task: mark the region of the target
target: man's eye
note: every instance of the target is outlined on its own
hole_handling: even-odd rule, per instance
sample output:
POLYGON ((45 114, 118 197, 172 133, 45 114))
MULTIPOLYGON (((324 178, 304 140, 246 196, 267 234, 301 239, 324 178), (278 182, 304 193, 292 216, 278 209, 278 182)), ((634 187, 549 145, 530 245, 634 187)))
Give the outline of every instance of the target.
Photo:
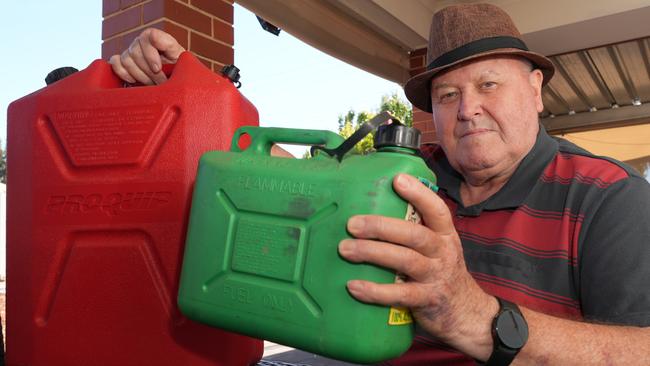
POLYGON ((455 92, 450 92, 442 94, 439 97, 440 101, 445 101, 450 100, 454 98, 458 95, 458 92, 453 91, 455 92))
POLYGON ((494 82, 490 81, 482 83, 482 88, 485 89, 491 89, 497 86, 498 85, 494 82))

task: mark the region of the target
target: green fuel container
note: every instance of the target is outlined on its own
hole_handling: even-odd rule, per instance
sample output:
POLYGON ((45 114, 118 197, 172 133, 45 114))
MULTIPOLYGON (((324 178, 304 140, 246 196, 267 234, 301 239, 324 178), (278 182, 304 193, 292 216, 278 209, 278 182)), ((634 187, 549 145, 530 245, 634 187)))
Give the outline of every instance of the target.
POLYGON ((182 312, 193 320, 231 331, 268 340, 328 357, 356 363, 373 363, 397 357, 411 346, 413 335, 413 321, 407 310, 363 303, 353 298, 346 290, 347 280, 361 279, 382 283, 393 283, 400 280, 394 271, 368 264, 352 264, 338 255, 339 241, 352 236, 346 230, 347 219, 356 214, 372 214, 415 220, 417 215, 409 204, 398 196, 392 188, 393 177, 402 172, 421 178, 423 182, 435 183, 435 177, 418 154, 420 133, 415 129, 394 123, 380 127, 375 136, 375 151, 366 155, 344 154, 356 143, 329 131, 274 128, 242 127, 234 134, 230 152, 214 151, 204 154, 200 160, 194 191, 180 285, 178 303, 182 312), (269 156, 274 143, 312 145, 312 151, 318 150, 312 159, 293 159, 269 156), (237 144, 245 134, 252 140, 249 147, 242 151, 237 144))

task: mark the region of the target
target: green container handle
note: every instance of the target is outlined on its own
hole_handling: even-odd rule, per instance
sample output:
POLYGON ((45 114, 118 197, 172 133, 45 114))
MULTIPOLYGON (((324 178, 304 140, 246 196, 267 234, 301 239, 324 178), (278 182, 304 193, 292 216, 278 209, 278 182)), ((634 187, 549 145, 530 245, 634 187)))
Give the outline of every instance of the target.
POLYGON ((230 151, 235 152, 241 152, 249 154, 264 155, 270 155, 270 151, 272 146, 277 143, 282 143, 299 145, 322 146, 329 148, 334 148, 340 145, 344 140, 341 136, 331 131, 321 130, 292 129, 288 128, 263 127, 244 126, 237 129, 232 139, 230 151), (241 137, 246 134, 250 136, 251 140, 250 146, 243 151, 239 146, 239 142, 241 137))

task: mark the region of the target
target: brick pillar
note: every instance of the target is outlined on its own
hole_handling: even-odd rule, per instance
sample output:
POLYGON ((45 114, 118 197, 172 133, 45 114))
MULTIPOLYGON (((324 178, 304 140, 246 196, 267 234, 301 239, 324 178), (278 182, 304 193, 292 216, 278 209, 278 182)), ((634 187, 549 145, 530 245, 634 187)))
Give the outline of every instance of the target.
MULTIPOLYGON (((422 133, 422 143, 430 143, 437 142, 437 138, 434 125, 432 121, 432 115, 413 106, 413 126, 419 129, 422 133)), ((410 75, 414 76, 425 71, 426 53, 426 48, 425 48, 415 50, 410 53, 410 75)))
POLYGON ((232 64, 234 57, 233 45, 234 41, 233 19, 234 15, 233 0, 103 0, 102 47, 102 58, 107 59, 114 54, 121 53, 144 28, 151 27, 157 28, 167 32, 174 36, 185 49, 190 51, 200 59, 203 63, 214 71, 218 70, 225 64, 232 64))

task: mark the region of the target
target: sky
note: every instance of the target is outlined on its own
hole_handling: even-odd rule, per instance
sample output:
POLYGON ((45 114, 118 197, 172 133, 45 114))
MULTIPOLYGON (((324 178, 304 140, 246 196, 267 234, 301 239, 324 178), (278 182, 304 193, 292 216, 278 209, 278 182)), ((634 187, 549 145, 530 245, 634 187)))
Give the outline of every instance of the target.
MULTIPOLYGON (((315 49, 283 31, 277 36, 264 31, 253 14, 235 4, 235 64, 241 71, 242 93, 258 108, 261 126, 336 130, 338 117, 351 109, 358 111, 374 111, 379 105, 382 95, 397 93, 406 101, 400 86, 342 62, 315 49)), ((44 87, 44 77, 52 70, 66 65, 82 69, 101 56, 101 1, 66 1, 22 0, 24 1, 6 1, 0 14, 1 39, 5 54, 1 59, 0 84, 0 136, 4 147, 6 143, 6 111, 10 102, 44 87)), ((301 155, 303 149, 291 149, 293 153, 301 155)))

